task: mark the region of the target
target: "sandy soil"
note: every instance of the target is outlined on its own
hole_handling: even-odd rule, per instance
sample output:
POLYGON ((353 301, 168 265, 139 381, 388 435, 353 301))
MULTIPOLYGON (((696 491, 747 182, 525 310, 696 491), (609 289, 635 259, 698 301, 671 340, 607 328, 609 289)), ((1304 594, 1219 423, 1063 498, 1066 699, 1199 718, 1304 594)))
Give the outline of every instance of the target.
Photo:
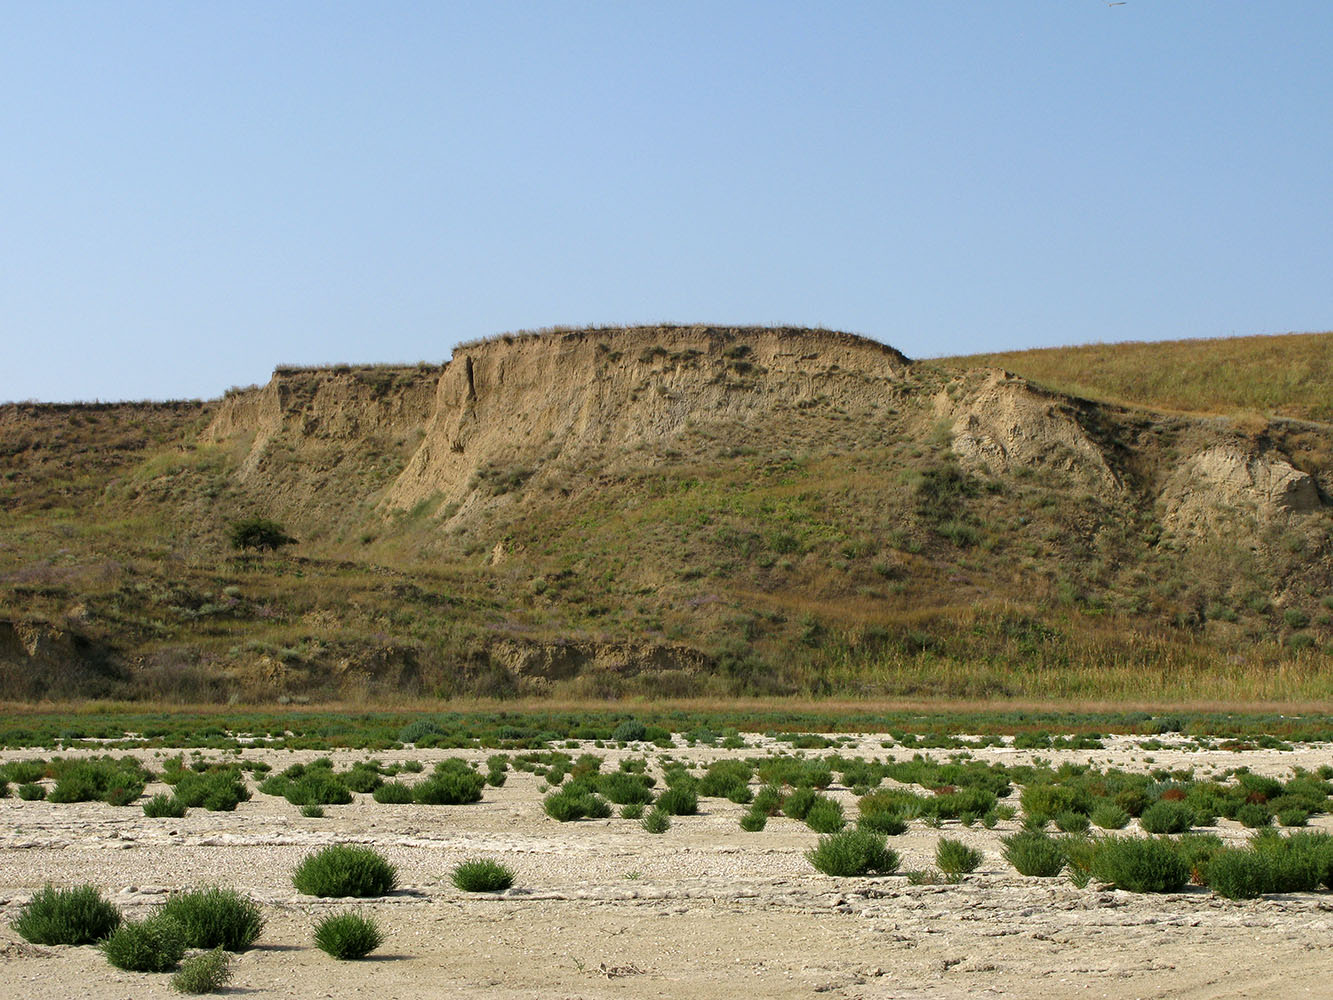
MULTIPOLYGON (((1230 903, 1201 888, 1166 896, 1142 896, 1020 876, 1001 860, 999 837, 1018 826, 931 829, 919 824, 891 841, 909 869, 930 867, 936 839, 945 834, 983 849, 986 864, 960 884, 910 886, 904 877, 837 879, 819 875, 802 856, 818 837, 795 821, 774 817, 762 833, 746 834, 737 825, 743 806, 706 798, 697 817, 677 817, 666 835, 650 836, 633 821, 617 819, 560 824, 541 813, 540 778, 512 771, 507 783, 470 807, 379 806, 367 795, 308 820, 286 801, 258 794, 232 814, 193 810, 182 820, 145 818, 137 807, 0 800, 0 998, 139 998, 171 996, 167 976, 124 973, 109 966, 94 948, 29 946, 7 924, 42 884, 95 883, 133 918, 148 915, 172 889, 210 883, 241 889, 262 903, 268 923, 259 946, 239 957, 229 993, 272 997, 483 998, 766 997, 912 998, 917 997, 1319 997, 1333 995, 1333 893, 1309 893, 1230 903), (371 843, 399 866, 401 888, 389 898, 356 904, 377 914, 389 939, 369 961, 337 963, 312 946, 309 928, 320 915, 349 904, 300 896, 290 885, 290 870, 311 849, 334 842, 371 843), (446 874, 460 859, 495 856, 518 870, 517 886, 501 895, 470 896, 451 887, 446 874)), ((1330 746, 1298 746, 1296 752, 1146 751, 1118 738, 1098 752, 1040 752, 1040 757, 1137 768, 1194 766, 1199 777, 1242 763, 1275 777, 1333 762, 1330 746)), ((414 758, 429 764, 451 753, 479 761, 487 754, 423 750, 375 754, 383 762, 414 758)), ((281 768, 320 753, 246 751, 281 768)), ((843 755, 911 756, 869 740, 843 755)), ((1026 752, 991 748, 973 756, 1013 763, 1032 759, 1026 752)), ((702 748, 673 750, 677 757, 706 761, 729 752, 702 748)), ((855 816, 852 793, 836 785, 829 791, 855 816)), ((1241 827, 1221 819, 1216 832, 1241 841, 1241 827)), ((340 768, 367 754, 348 751, 333 754, 340 768)), ((596 750, 612 763, 628 753, 596 750)), ((739 755, 768 752, 763 741, 739 755)), ((1333 831, 1333 817, 1312 824, 1333 831)))

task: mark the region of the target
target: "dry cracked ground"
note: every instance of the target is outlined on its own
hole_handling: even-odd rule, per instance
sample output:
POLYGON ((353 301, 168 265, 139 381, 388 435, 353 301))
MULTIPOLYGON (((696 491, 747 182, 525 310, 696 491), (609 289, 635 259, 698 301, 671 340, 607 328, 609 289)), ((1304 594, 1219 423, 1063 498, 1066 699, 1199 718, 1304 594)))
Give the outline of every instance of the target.
MULTIPOLYGON (((999 838, 1018 824, 936 830, 917 823, 893 843, 908 869, 928 867, 942 832, 982 849, 985 863, 958 885, 910 885, 903 876, 841 879, 820 875, 802 856, 818 837, 802 824, 778 816, 759 834, 738 827, 743 805, 705 798, 698 816, 678 817, 667 834, 653 836, 628 819, 557 823, 541 811, 541 780, 520 771, 469 806, 380 805, 364 794, 311 820, 283 799, 257 794, 232 814, 192 809, 184 819, 148 819, 135 807, 0 800, 0 996, 20 998, 144 998, 172 996, 168 976, 119 972, 92 947, 37 947, 22 941, 8 925, 34 891, 46 883, 99 885, 132 919, 147 915, 176 888, 212 883, 242 890, 262 903, 267 924, 258 946, 239 957, 228 993, 261 997, 490 998, 737 997, 935 998, 956 997, 1325 997, 1333 995, 1333 893, 1304 893, 1231 903, 1202 888, 1164 896, 1139 895, 1020 876, 1001 859, 999 838), (388 934, 385 945, 364 962, 336 962, 312 946, 312 921, 347 904, 301 896, 291 887, 291 870, 312 848, 343 842, 374 845, 398 866, 400 887, 391 897, 356 904, 374 912, 388 934), (462 894, 447 879, 453 864, 479 854, 503 860, 519 873, 515 888, 497 895, 462 894)), ((1040 757, 1137 768, 1193 766, 1200 777, 1242 763, 1275 777, 1333 762, 1333 747, 1298 745, 1294 752, 1141 751, 1131 739, 1115 738, 1097 752, 1041 752, 1040 757)), ((486 752, 407 750, 373 755, 385 764, 413 758, 429 764, 451 754, 482 761, 486 752)), ((675 750, 675 756, 697 761, 776 750, 756 736, 745 751, 675 750)), ((322 754, 251 749, 243 754, 282 768, 322 754)), ((911 756, 868 737, 842 755, 911 756)), ((1030 753, 998 748, 975 752, 976 758, 1027 763, 1030 753)), ((332 754, 340 769, 370 754, 340 750, 332 754)), ((1243 840, 1240 826, 1220 819, 1217 830, 1227 839, 1243 840)), ((836 785, 830 791, 855 816, 853 793, 836 785)), ((612 765, 629 752, 596 750, 612 765)), ((1311 825, 1333 830, 1327 815, 1311 825)))

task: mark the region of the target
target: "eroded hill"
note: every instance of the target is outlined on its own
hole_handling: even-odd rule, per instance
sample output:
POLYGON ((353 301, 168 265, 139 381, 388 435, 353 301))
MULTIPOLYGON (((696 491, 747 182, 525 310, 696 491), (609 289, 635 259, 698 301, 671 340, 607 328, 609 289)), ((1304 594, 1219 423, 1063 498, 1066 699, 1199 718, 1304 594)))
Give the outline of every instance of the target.
POLYGON ((664 327, 562 331, 461 345, 445 366, 279 369, 269 383, 205 404, 0 408, 0 697, 120 695, 199 699, 444 694, 603 696, 760 694, 1129 696, 1182 691, 1228 697, 1274 695, 1273 670, 1299 685, 1286 693, 1323 697, 1333 626, 1333 428, 1317 422, 1166 414, 1061 395, 997 368, 916 364, 878 342, 818 330, 664 327), (238 558, 225 541, 227 522, 250 514, 278 518, 301 542, 280 556, 238 558))

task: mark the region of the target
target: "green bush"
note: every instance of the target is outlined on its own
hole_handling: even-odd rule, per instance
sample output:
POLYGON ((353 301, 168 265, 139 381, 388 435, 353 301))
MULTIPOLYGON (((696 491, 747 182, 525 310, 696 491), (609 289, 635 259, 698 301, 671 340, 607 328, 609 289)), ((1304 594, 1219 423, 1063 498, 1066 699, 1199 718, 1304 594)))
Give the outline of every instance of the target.
POLYGON ((351 790, 339 777, 322 768, 312 768, 298 778, 287 785, 283 794, 289 803, 299 806, 312 805, 347 804, 352 801, 351 790))
POLYGON ((1057 814, 1054 818, 1055 825, 1061 831, 1067 833, 1081 833, 1087 831, 1090 825, 1090 819, 1087 814, 1070 810, 1057 814))
POLYGON ((1110 830, 1122 829, 1129 823, 1130 817, 1129 813, 1111 801, 1103 801, 1096 806, 1090 816, 1091 822, 1100 828, 1110 830))
POLYGON ((936 864, 940 871, 950 876, 956 876, 973 872, 982 864, 983 856, 981 852, 961 842, 947 838, 941 838, 936 847, 935 858, 936 864))
POLYGON ((1189 868, 1170 841, 1158 838, 1108 837, 1098 842, 1090 865, 1093 876, 1099 880, 1130 892, 1147 893, 1177 892, 1184 887, 1190 876, 1189 868))
POLYGON ((1044 833, 1037 831, 1025 831, 1002 838, 1002 855, 1021 875, 1048 878, 1058 876, 1063 869, 1067 860, 1064 849, 1058 841, 1044 833))
POLYGON ((239 551, 254 549, 258 551, 275 551, 287 545, 296 543, 297 539, 287 534, 283 526, 279 523, 270 519, 253 517, 232 521, 228 527, 228 537, 233 548, 239 551))
POLYGON ((34 782, 21 784, 18 788, 18 794, 21 799, 26 801, 43 800, 46 796, 46 790, 44 786, 34 782))
POLYGON ((305 818, 322 818, 326 815, 323 806, 313 803, 308 803, 300 807, 300 815, 305 818))
POLYGON ((118 927, 122 919, 119 910, 102 896, 95 887, 87 885, 66 889, 57 889, 48 884, 34 895, 12 923, 13 930, 30 943, 42 945, 83 945, 100 941, 118 927))
POLYGON ((1272 857, 1252 849, 1223 848, 1212 855, 1204 870, 1206 884, 1220 895, 1233 900, 1253 898, 1271 891, 1272 877, 1272 857))
POLYGON ((415 801, 421 804, 436 805, 464 804, 481 801, 485 780, 482 775, 469 769, 465 771, 461 770, 438 771, 429 778, 417 784, 414 789, 415 801))
POLYGON ((698 797, 694 788, 684 785, 677 785, 662 792, 657 799, 656 808, 662 812, 671 815, 691 815, 697 813, 698 803, 698 797))
POLYGON ((804 820, 809 810, 820 796, 813 787, 803 786, 794 789, 782 804, 782 812, 788 817, 800 821, 804 820))
POLYGON ((644 723, 634 719, 628 719, 621 722, 612 733, 611 738, 615 741, 623 743, 644 741, 647 737, 647 728, 644 723))
POLYGON ((1159 800, 1143 811, 1139 818, 1142 829, 1151 834, 1167 834, 1182 833, 1189 830, 1195 820, 1194 810, 1182 801, 1159 800))
POLYGON ((651 788, 652 779, 645 775, 631 773, 623 771, 618 771, 603 775, 599 775, 596 782, 597 790, 611 802, 619 805, 636 804, 649 804, 653 799, 651 788))
POLYGON ((392 891, 397 883, 397 869, 372 848, 353 845, 333 845, 304 858, 293 873, 293 884, 300 893, 320 897, 367 897, 382 896, 392 891))
POLYGON ((739 822, 740 828, 747 832, 760 832, 765 828, 768 817, 767 813, 751 810, 743 814, 739 822))
POLYGON ((842 830, 846 823, 842 806, 837 801, 821 795, 817 797, 806 812, 804 820, 808 827, 818 833, 830 834, 842 830))
POLYGON ((201 773, 185 771, 175 785, 175 797, 188 807, 201 807, 209 811, 234 811, 240 802, 249 800, 251 796, 240 771, 231 768, 222 769, 201 773))
POLYGON ((784 803, 784 797, 780 787, 773 785, 765 785, 756 793, 751 805, 755 811, 761 811, 770 816, 775 815, 781 810, 784 803))
POLYGON ((1255 829, 1271 826, 1273 816, 1271 812, 1265 805, 1257 803, 1247 803, 1237 810, 1234 818, 1245 827, 1255 829))
POLYGON ((1061 813, 1070 812, 1090 813, 1092 806, 1092 799, 1088 792, 1081 788, 1060 784, 1037 783, 1026 787, 1019 798, 1026 815, 1049 821, 1061 813))
POLYGON ((170 984, 175 992, 194 994, 204 994, 218 992, 231 979, 233 958, 221 948, 215 948, 210 951, 185 960, 178 971, 171 977, 170 984))
POLYGON ((619 814, 621 818, 635 820, 640 819, 644 816, 645 806, 641 803, 630 803, 622 806, 619 814))
POLYGON ((857 822, 857 828, 890 836, 896 836, 905 832, 908 827, 907 821, 897 813, 892 811, 884 811, 861 815, 857 822))
POLYGON ((383 804, 409 804, 415 801, 414 791, 408 784, 398 781, 391 781, 382 784, 375 788, 372 794, 374 801, 383 804))
POLYGON ((185 816, 187 811, 186 806, 175 796, 160 793, 152 797, 143 804, 144 815, 151 818, 181 818, 185 816))
POLYGON ((175 920, 181 927, 187 947, 203 949, 221 948, 230 952, 238 952, 249 948, 261 933, 265 922, 259 907, 255 902, 235 891, 210 886, 171 895, 160 911, 161 915, 175 920))
POLYGON ((452 869, 451 882, 460 890, 471 892, 498 892, 509 888, 513 883, 515 875, 514 871, 501 863, 488 859, 475 859, 461 862, 452 869))
POLYGON ((821 837, 815 847, 805 853, 806 859, 819 871, 830 876, 849 877, 875 874, 888 875, 897 870, 900 860, 897 853, 887 847, 884 835, 871 831, 855 829, 821 837))
POLYGON ((131 972, 164 972, 175 968, 184 955, 187 946, 181 926, 174 920, 159 914, 139 922, 124 922, 99 945, 100 949, 112 966, 131 972))
POLYGON ((659 806, 655 806, 641 819, 641 826, 647 832, 653 834, 663 834, 671 827, 671 815, 659 806))
POLYGON ((412 744, 433 743, 436 739, 447 735, 446 730, 433 721, 426 719, 417 719, 404 726, 398 734, 398 742, 406 744, 412 744))
POLYGON ((375 920, 353 912, 346 912, 328 915, 316 924, 314 932, 315 945, 338 960, 353 960, 362 958, 383 944, 384 937, 375 920))

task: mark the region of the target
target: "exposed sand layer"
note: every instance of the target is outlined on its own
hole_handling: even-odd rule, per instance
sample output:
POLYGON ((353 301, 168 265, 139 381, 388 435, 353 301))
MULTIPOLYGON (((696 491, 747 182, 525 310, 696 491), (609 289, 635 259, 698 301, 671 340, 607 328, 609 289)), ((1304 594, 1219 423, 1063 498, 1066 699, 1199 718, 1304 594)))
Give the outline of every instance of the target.
MULTIPOLYGON (((745 806, 704 798, 698 816, 677 817, 666 835, 652 836, 628 819, 557 823, 541 812, 541 779, 513 771, 502 788, 486 788, 484 801, 468 806, 379 805, 366 794, 310 820, 284 800, 258 794, 232 814, 191 810, 183 820, 148 819, 135 807, 0 800, 0 997, 131 999, 172 996, 167 977, 114 970, 92 947, 36 947, 20 940, 8 924, 43 883, 99 885, 133 918, 146 916, 174 889, 210 882, 242 890, 262 903, 268 923, 258 947, 239 956, 230 993, 273 997, 731 997, 735 996, 881 998, 944 997, 1321 997, 1333 994, 1333 893, 1305 893, 1231 903, 1200 887, 1166 896, 1146 896, 1020 876, 1001 859, 999 838, 1019 825, 929 828, 918 822, 890 843, 903 855, 903 870, 930 867, 937 838, 945 834, 982 849, 986 863, 959 885, 909 885, 904 877, 836 879, 816 873, 802 856, 818 836, 794 820, 774 817, 762 833, 744 833, 737 824, 745 806), (399 866, 400 889, 388 898, 366 902, 316 900, 296 893, 289 879, 296 862, 313 848, 335 842, 371 843, 399 866), (309 928, 319 915, 353 905, 374 911, 388 934, 385 946, 364 962, 336 962, 313 947, 309 928), (449 884, 448 871, 459 861, 479 854, 503 860, 519 872, 515 888, 498 895, 466 895, 449 884)), ((1135 768, 1194 766, 1199 777, 1241 764, 1276 777, 1333 762, 1329 746, 1298 746, 1295 752, 1146 751, 1118 738, 1098 752, 1038 752, 1039 757, 1135 768)), ((383 763, 412 758, 429 764, 452 753, 480 762, 488 753, 420 750, 374 754, 383 763)), ((256 750, 244 754, 281 767, 322 754, 256 750)), ((679 749, 674 756, 694 760, 767 752, 761 742, 745 751, 679 749)), ((843 756, 911 756, 869 738, 843 756)), ((1027 763, 1034 754, 989 748, 976 758, 1027 763)), ((1246 839, 1238 824, 1219 819, 1216 831, 1229 840, 1246 839)), ((837 784, 829 791, 855 817, 853 794, 837 784)), ((588 748, 611 763, 638 753, 588 748)), ((340 769, 371 754, 333 752, 340 769)), ((1329 816, 1311 825, 1333 830, 1329 816)))

